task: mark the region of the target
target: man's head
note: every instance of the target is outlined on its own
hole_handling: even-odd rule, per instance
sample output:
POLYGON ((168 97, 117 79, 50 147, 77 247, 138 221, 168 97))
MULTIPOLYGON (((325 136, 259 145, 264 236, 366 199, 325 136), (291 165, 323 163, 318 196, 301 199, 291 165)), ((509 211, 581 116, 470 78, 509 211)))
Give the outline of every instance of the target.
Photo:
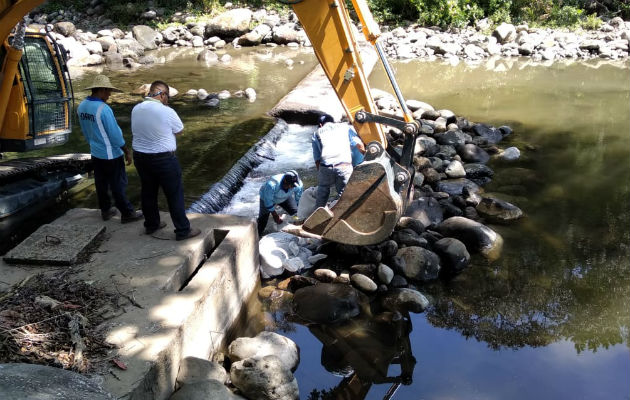
POLYGON ((324 126, 327 123, 332 122, 330 123, 334 122, 334 118, 330 115, 328 114, 324 114, 319 117, 319 122, 320 126, 324 126))
POLYGON ((94 79, 91 85, 85 89, 91 89, 91 96, 96 97, 104 101, 108 100, 112 92, 122 92, 121 90, 113 86, 110 81, 108 77, 104 75, 97 75, 94 79))
POLYGON ((154 98, 160 101, 165 105, 167 105, 169 100, 169 86, 165 82, 160 80, 155 80, 151 85, 149 91, 148 97, 154 98))
POLYGON ((290 188, 295 187, 299 185, 299 177, 296 171, 292 170, 291 170, 287 172, 286 172, 281 182, 283 190, 288 191, 290 188))

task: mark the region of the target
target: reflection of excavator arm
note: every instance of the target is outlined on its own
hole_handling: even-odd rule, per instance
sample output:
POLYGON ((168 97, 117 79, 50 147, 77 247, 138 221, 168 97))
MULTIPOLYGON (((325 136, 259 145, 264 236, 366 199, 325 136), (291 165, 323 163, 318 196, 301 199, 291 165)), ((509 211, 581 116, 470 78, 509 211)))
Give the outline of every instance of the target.
POLYGON ((363 33, 367 40, 374 45, 384 66, 403 111, 403 119, 379 115, 371 93, 348 12, 343 1, 333 0, 299 0, 290 2, 312 44, 315 53, 350 121, 363 141, 367 144, 365 161, 356 167, 339 201, 331 209, 319 208, 305 221, 303 227, 306 231, 320 235, 326 239, 349 244, 364 245, 377 243, 387 238, 402 214, 411 195, 414 170, 412 164, 415 135, 418 130, 418 125, 407 108, 379 42, 380 31, 373 19, 365 0, 351 0, 362 25, 363 33), (380 124, 392 125, 401 129, 407 136, 401 152, 388 147, 386 137, 380 124))

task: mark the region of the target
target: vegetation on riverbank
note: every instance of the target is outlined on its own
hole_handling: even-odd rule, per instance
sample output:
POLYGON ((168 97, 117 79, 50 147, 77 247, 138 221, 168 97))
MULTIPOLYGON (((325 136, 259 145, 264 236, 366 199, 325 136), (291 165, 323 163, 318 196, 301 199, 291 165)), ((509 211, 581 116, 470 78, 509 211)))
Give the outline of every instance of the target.
MULTIPOLYGON (((409 23, 418 23, 426 26, 463 27, 485 18, 494 24, 503 22, 518 23, 527 23, 533 26, 540 26, 597 29, 604 19, 619 16, 626 20, 630 18, 630 3, 626 0, 442 0, 368 0, 375 17, 382 23, 392 24, 409 23)), ((199 15, 215 13, 224 10, 225 0, 163 0, 132 2, 125 0, 108 0, 107 5, 109 18, 121 23, 130 23, 143 11, 156 8, 162 10, 164 19, 176 12, 181 11, 199 15)), ((50 12, 70 7, 82 11, 90 8, 90 3, 79 0, 52 0, 43 5, 43 10, 50 12)), ((273 8, 283 10, 288 7, 276 1, 244 0, 233 3, 245 6, 273 8)))

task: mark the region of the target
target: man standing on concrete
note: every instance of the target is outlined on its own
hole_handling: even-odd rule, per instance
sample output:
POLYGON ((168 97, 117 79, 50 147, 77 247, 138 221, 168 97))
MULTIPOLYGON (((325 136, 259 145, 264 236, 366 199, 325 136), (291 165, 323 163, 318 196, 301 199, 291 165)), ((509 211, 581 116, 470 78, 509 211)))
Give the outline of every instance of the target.
POLYGON ((349 125, 342 123, 334 123, 334 119, 329 114, 325 114, 319 117, 320 127, 313 135, 312 142, 313 156, 318 173, 318 183, 316 207, 322 207, 326 205, 330 194, 330 187, 334 184, 339 197, 344 189, 353 171, 349 125))
POLYGON ((261 236, 267 224, 268 218, 270 213, 277 224, 284 222, 275 210, 275 205, 280 205, 289 215, 293 215, 297 213, 297 209, 302 193, 303 185, 296 171, 291 170, 285 173, 272 176, 259 190, 260 197, 258 222, 258 230, 259 236, 261 236))
POLYGON ((128 181, 125 168, 125 161, 128 166, 132 163, 131 153, 125 144, 121 129, 118 125, 112 110, 106 103, 113 91, 118 92, 122 91, 114 87, 105 75, 97 75, 92 84, 86 89, 91 89, 91 95, 81 102, 77 111, 82 132, 89 144, 94 171, 95 187, 102 219, 106 221, 116 214, 115 209, 111 208, 110 189, 116 208, 121 212, 121 223, 128 223, 141 219, 143 215, 135 210, 127 198, 125 192, 128 181))
POLYGON ((181 167, 175 154, 176 146, 176 136, 182 133, 184 127, 182 121, 174 110, 168 106, 169 96, 169 86, 164 82, 159 80, 152 83, 147 97, 133 108, 131 116, 131 123, 133 138, 132 148, 136 166, 141 182, 141 197, 142 207, 145 217, 145 233, 151 234, 167 225, 160 221, 158 203, 158 193, 160 186, 166 197, 171 218, 175 227, 176 240, 183 240, 194 237, 200 234, 200 229, 192 228, 185 212, 185 208, 181 167))

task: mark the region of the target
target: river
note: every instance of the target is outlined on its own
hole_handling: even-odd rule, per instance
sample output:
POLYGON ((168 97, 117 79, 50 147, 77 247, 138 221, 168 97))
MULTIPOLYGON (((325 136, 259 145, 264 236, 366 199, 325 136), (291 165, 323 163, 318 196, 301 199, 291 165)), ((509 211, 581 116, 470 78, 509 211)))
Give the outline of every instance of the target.
MULTIPOLYGON (((484 190, 499 193, 519 206, 527 217, 513 226, 492 226, 506 239, 502 257, 491 263, 476 257, 468 269, 450 282, 441 282, 421 288, 432 299, 432 306, 424 314, 414 314, 402 337, 393 337, 368 321, 345 335, 352 350, 340 355, 331 344, 325 346, 312 334, 322 334, 285 318, 284 312, 265 309, 259 314, 269 316, 265 326, 293 339, 301 348, 301 361, 296 373, 302 399, 323 399, 334 387, 358 388, 354 398, 437 399, 626 399, 630 397, 630 121, 630 69, 628 63, 612 64, 593 62, 544 66, 515 61, 491 61, 474 67, 462 63, 454 66, 437 62, 394 63, 402 93, 479 122, 511 126, 515 131, 502 146, 518 146, 523 156, 513 163, 490 162, 497 175, 484 190), (370 379, 352 379, 351 370, 385 370, 370 379), (400 386, 393 383, 403 373, 408 376, 400 386), (362 332, 371 332, 371 339, 361 338, 362 332)), ((163 79, 181 91, 202 87, 210 91, 256 88, 259 100, 229 99, 213 110, 190 101, 175 100, 173 105, 183 118, 187 129, 178 144, 178 156, 182 162, 187 205, 194 201, 274 124, 263 115, 317 63, 311 53, 291 50, 260 48, 232 50, 233 64, 207 67, 190 56, 179 56, 166 64, 136 71, 106 72, 126 92, 154 79, 163 79), (284 65, 284 56, 296 60, 291 70, 284 65)), ((261 164, 230 207, 245 216, 256 212, 255 194, 263 176, 293 166, 307 171, 310 167, 308 129, 293 126, 277 145, 278 159, 261 164)), ((129 140, 129 112, 137 98, 118 94, 112 97, 112 106, 129 140)), ((89 150, 80 135, 75 135, 69 144, 36 155, 89 150)), ((138 181, 134 169, 130 167, 129 197, 138 204, 138 181)), ((96 201, 92 191, 85 191, 72 205, 95 207, 96 201)), ((373 87, 386 88, 385 74, 377 68, 371 78, 373 87)), ((91 73, 75 80, 79 99, 84 95, 91 73)))

